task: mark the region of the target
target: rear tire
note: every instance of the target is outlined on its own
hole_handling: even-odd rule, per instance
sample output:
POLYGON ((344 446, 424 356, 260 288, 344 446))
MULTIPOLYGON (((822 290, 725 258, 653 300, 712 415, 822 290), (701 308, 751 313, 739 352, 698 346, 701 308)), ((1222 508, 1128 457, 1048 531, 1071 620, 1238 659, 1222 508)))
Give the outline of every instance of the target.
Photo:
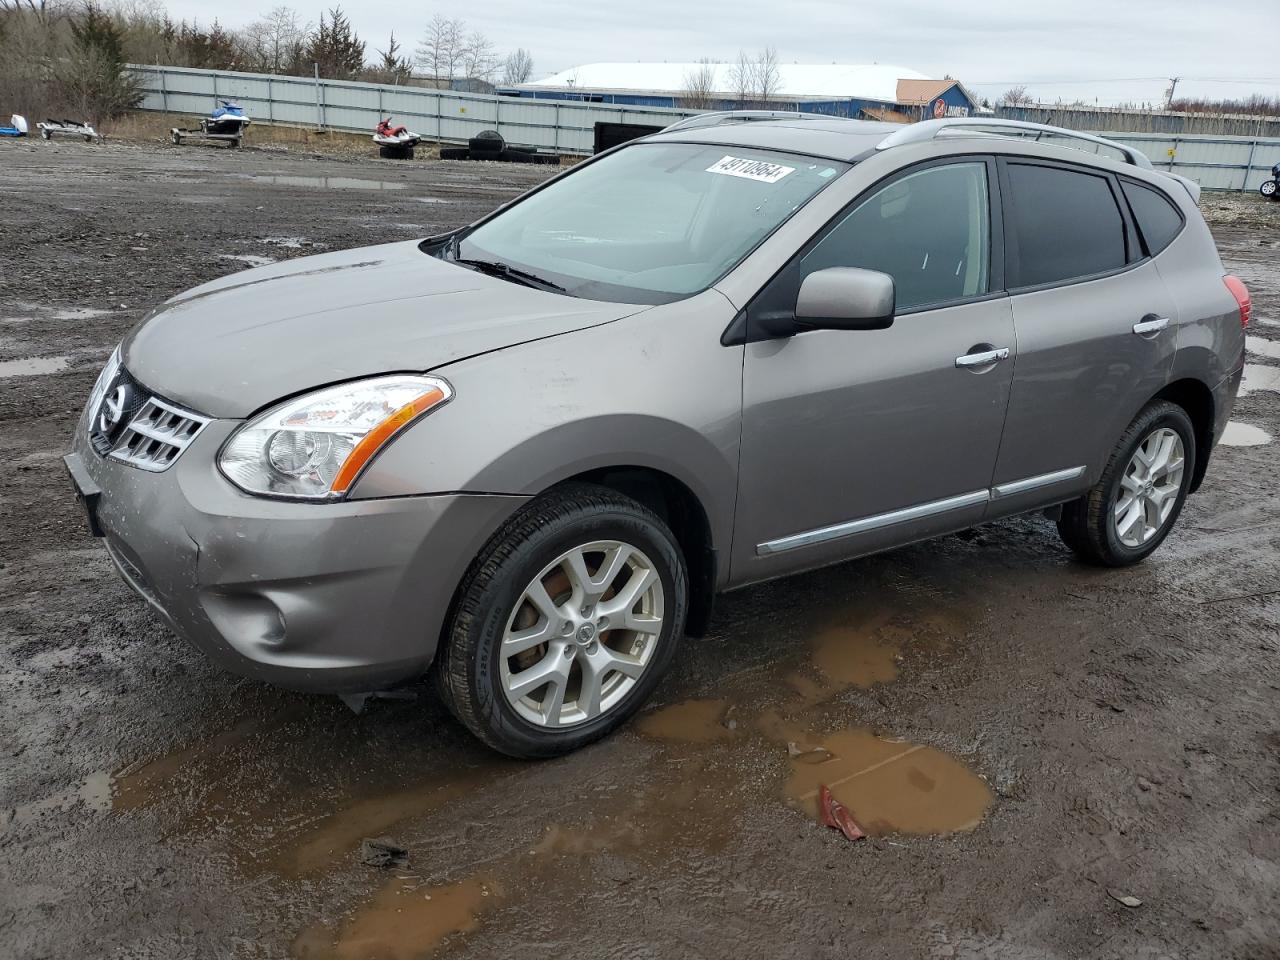
POLYGON ((490 539, 470 568, 459 589, 433 672, 441 697, 457 719, 493 749, 518 758, 543 758, 567 753, 605 736, 633 715, 648 698, 671 663, 683 633, 688 603, 688 573, 675 538, 661 518, 644 506, 609 489, 588 484, 567 484, 527 504, 490 539), (533 677, 546 673, 545 685, 529 687, 533 677))
POLYGON ((1260 194, 1265 198, 1270 199, 1277 199, 1280 195, 1278 192, 1278 181, 1273 179, 1263 182, 1259 189, 1260 194))
POLYGON ((505 139, 496 130, 486 130, 479 133, 468 141, 468 146, 472 156, 475 159, 497 160, 506 147, 505 139))
POLYGON ((1121 436, 1097 483, 1081 498, 1064 505, 1057 527, 1062 540, 1085 562, 1099 566, 1118 567, 1139 563, 1152 553, 1163 541, 1178 519, 1190 486, 1196 457, 1194 425, 1181 407, 1167 401, 1154 401, 1145 407, 1121 436), (1170 450, 1165 466, 1145 467, 1147 455, 1153 450, 1155 462, 1166 445, 1170 450))

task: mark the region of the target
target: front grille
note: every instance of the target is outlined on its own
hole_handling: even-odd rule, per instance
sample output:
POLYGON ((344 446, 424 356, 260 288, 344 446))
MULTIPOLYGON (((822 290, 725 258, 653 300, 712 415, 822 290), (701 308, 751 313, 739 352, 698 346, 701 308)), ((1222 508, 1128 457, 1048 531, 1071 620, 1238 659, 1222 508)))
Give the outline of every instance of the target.
POLYGON ((89 442, 98 454, 147 471, 160 472, 172 465, 208 423, 208 419, 172 404, 154 395, 138 382, 122 367, 111 368, 110 363, 94 393, 90 407, 89 442))
POLYGON ((112 458, 145 470, 156 472, 166 470, 190 444, 209 420, 172 405, 152 395, 127 424, 109 455, 112 458))

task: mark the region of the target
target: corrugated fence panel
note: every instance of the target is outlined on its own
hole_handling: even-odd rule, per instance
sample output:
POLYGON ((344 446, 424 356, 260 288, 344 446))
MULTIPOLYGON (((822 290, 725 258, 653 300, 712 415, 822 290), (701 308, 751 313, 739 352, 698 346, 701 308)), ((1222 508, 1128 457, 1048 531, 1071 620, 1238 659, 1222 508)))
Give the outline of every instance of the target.
POLYGON ((238 100, 255 120, 320 127, 356 132, 371 132, 381 117, 389 115, 426 137, 447 142, 464 142, 483 130, 496 129, 508 142, 567 153, 590 154, 594 143, 594 124, 599 121, 666 125, 695 111, 654 108, 625 108, 549 100, 541 101, 433 89, 249 74, 170 67, 136 66, 145 91, 141 109, 191 114, 193 118, 206 115, 218 96, 238 100))
POLYGON ((1271 177, 1271 168, 1280 158, 1280 138, 1225 137, 1158 134, 1122 134, 1108 133, 1107 137, 1142 150, 1158 169, 1169 170, 1194 180, 1206 189, 1243 190, 1256 190, 1260 184, 1271 177))
MULTIPOLYGON (((673 109, 492 96, 434 89, 151 66, 136 66, 145 91, 142 109, 204 116, 213 107, 215 96, 239 100, 255 120, 371 133, 381 117, 389 115, 429 139, 462 143, 485 129, 496 129, 508 142, 572 154, 590 154, 594 144, 594 124, 600 122, 664 126, 696 111, 673 109)), ((1280 160, 1280 138, 1102 132, 1098 134, 1144 151, 1156 167, 1186 176, 1208 189, 1254 190, 1270 176, 1270 166, 1280 160)))

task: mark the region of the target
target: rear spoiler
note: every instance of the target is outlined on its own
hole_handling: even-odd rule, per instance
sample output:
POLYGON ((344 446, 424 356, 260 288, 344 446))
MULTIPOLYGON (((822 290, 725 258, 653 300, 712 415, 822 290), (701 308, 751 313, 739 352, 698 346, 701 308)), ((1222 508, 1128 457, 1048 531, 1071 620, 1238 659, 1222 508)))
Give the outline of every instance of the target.
POLYGON ((1182 175, 1162 170, 1157 170, 1157 172, 1178 182, 1187 191, 1194 203, 1199 204, 1201 196, 1201 188, 1199 184, 1192 180, 1182 175))

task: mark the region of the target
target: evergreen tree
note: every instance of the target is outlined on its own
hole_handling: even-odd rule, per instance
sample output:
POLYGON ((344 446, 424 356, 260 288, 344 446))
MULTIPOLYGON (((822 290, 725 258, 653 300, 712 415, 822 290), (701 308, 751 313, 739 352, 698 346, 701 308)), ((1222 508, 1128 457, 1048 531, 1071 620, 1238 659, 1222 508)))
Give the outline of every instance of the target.
POLYGON ((63 82, 66 101, 95 124, 117 116, 141 103, 142 93, 138 79, 127 69, 122 32, 112 17, 91 2, 70 20, 71 40, 71 55, 63 82))
POLYGON ((354 79, 360 75, 364 65, 365 43, 358 38, 349 20, 338 6, 328 12, 328 20, 322 12, 319 26, 311 37, 306 50, 306 60, 317 65, 322 76, 334 79, 354 79))

